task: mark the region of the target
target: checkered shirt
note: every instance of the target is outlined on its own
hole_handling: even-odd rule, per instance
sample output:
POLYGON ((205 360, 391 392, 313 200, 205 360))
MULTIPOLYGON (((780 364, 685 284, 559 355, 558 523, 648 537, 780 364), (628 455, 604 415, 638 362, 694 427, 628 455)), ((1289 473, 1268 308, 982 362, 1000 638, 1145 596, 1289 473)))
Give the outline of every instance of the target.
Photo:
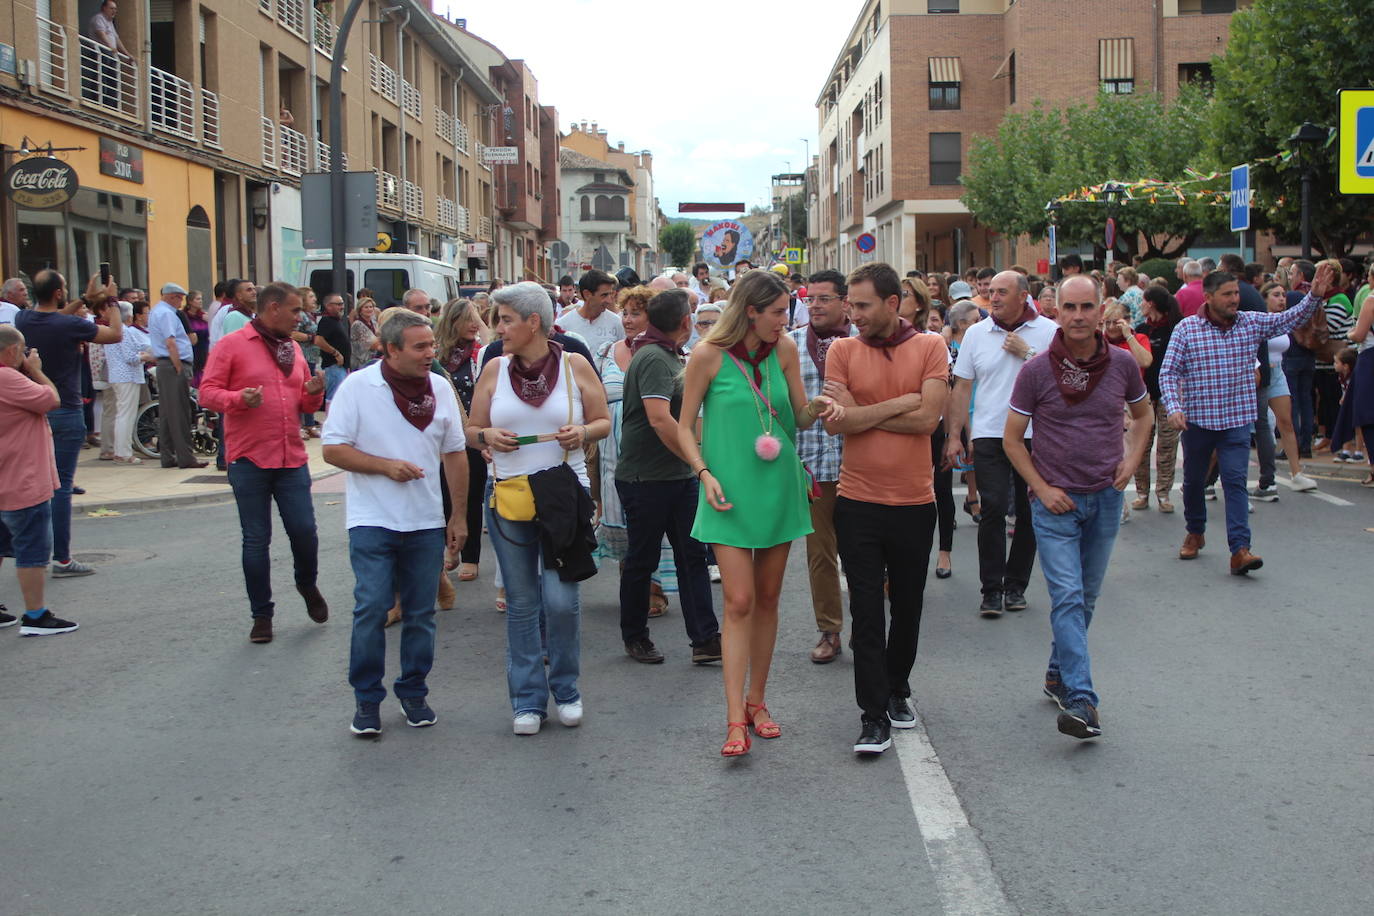
MULTIPOLYGON (((822 423, 818 422, 807 429, 797 429, 796 448, 800 459, 813 473, 817 481, 831 482, 839 480, 843 437, 826 434, 822 423)), ((807 326, 788 332, 798 347, 802 381, 807 399, 820 396, 824 381, 807 349, 807 326)), ((857 328, 851 325, 850 336, 858 335, 857 328)))
POLYGON ((1175 327, 1159 375, 1159 385, 1167 413, 1183 412, 1189 424, 1212 430, 1223 430, 1252 424, 1256 418, 1256 351, 1260 341, 1294 331, 1308 319, 1320 302, 1309 294, 1298 304, 1279 313, 1238 312, 1233 326, 1224 331, 1206 320, 1201 313, 1184 319, 1175 327))

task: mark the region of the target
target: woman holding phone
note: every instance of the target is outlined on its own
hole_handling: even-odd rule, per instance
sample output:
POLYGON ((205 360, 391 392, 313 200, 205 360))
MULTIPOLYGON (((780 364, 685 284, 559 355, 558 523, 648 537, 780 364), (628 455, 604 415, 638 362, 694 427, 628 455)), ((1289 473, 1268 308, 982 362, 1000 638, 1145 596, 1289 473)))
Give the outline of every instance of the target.
POLYGON ((809 427, 818 420, 842 418, 845 409, 825 396, 808 402, 801 379, 798 347, 785 332, 790 291, 779 274, 763 270, 747 272, 732 288, 722 317, 695 348, 687 364, 678 433, 681 452, 702 483, 693 537, 712 546, 721 572, 725 609, 722 641, 728 736, 720 755, 739 757, 751 749, 750 728, 758 738, 778 738, 782 732, 765 705, 765 690, 777 633, 779 596, 791 541, 812 532, 808 504, 809 480, 794 448, 795 429, 809 427), (702 440, 698 446, 695 422, 701 410, 702 440))

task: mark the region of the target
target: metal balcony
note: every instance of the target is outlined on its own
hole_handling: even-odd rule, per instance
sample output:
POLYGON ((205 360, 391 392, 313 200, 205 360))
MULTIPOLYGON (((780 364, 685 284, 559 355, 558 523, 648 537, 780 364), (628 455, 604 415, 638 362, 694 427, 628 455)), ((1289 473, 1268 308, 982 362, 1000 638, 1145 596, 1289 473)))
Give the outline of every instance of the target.
POLYGON ((275 120, 262 115, 261 120, 261 150, 262 162, 264 166, 275 168, 277 163, 277 149, 276 136, 277 124, 275 120))
POLYGON ((154 67, 149 67, 149 94, 151 123, 155 129, 188 139, 194 139, 195 118, 194 113, 195 90, 190 82, 175 75, 154 67))
MULTIPOLYGON (((317 142, 317 165, 316 170, 320 172, 328 172, 331 168, 331 157, 332 147, 328 144, 321 142, 317 142)), ((349 167, 348 155, 345 151, 341 156, 342 170, 347 171, 349 167)))
POLYGON ((277 19, 286 29, 303 38, 305 37, 305 0, 276 0, 277 19))
POLYGON ((297 176, 305 172, 308 160, 308 142, 306 136, 293 129, 279 124, 281 154, 280 159, 280 170, 288 174, 297 176))
POLYGON ((369 83, 372 90, 393 102, 398 102, 398 79, 396 71, 384 63, 375 54, 369 54, 369 83))
POLYGON ((456 205, 454 201, 441 196, 436 198, 436 220, 442 226, 451 228, 455 228, 456 220, 456 205))
POLYGON ((203 143, 207 146, 217 149, 221 148, 220 137, 220 107, 218 95, 210 90, 201 88, 201 126, 203 143))
POLYGON ((400 210, 400 183, 396 176, 384 171, 374 169, 377 181, 377 201, 378 205, 396 210, 400 210))
POLYGON ((423 107, 421 94, 418 89, 407 81, 401 80, 403 107, 405 112, 418 121, 422 120, 423 107))
POLYGON ((419 185, 406 179, 404 183, 404 211, 406 215, 421 218, 425 217, 424 195, 419 185))
POLYGON ((38 16, 37 22, 38 56, 38 84, 47 91, 70 96, 70 87, 68 65, 67 37, 65 29, 56 23, 38 16))
POLYGON ((329 17, 318 8, 315 8, 313 13, 314 17, 314 47, 325 56, 332 59, 337 31, 336 27, 329 17))
POLYGON ((134 59, 120 54, 85 36, 78 36, 81 59, 81 86, 83 103, 134 121, 139 121, 141 96, 137 68, 134 59))

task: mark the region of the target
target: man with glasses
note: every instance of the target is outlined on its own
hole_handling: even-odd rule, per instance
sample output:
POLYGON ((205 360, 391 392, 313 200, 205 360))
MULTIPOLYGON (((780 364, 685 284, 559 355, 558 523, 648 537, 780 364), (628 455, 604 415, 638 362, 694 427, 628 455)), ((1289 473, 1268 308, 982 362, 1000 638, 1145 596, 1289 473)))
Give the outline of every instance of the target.
MULTIPOLYGON (((815 617, 820 637, 810 656, 815 664, 824 664, 834 661, 842 652, 840 636, 844 617, 839 574, 838 550, 834 522, 837 483, 840 473, 842 438, 828 434, 821 423, 798 432, 796 445, 799 457, 815 476, 822 495, 810 505, 813 532, 806 537, 808 570, 815 617)), ((824 385, 827 352, 835 340, 856 335, 857 331, 849 320, 846 301, 847 285, 845 277, 835 270, 824 270, 810 277, 809 324, 788 332, 799 349, 802 380, 808 400, 820 396, 824 385)))

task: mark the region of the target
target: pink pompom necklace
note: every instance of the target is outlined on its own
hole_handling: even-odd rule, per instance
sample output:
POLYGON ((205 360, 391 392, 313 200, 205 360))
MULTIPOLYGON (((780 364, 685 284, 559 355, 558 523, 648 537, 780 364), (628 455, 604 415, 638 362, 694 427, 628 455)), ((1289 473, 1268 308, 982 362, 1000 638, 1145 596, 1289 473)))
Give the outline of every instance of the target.
POLYGON ((756 385, 753 392, 758 396, 753 400, 763 433, 754 440, 754 449, 757 456, 762 460, 771 462, 777 459, 781 452, 781 443, 773 433, 775 415, 771 403, 771 376, 764 367, 764 392, 760 393, 756 385))

